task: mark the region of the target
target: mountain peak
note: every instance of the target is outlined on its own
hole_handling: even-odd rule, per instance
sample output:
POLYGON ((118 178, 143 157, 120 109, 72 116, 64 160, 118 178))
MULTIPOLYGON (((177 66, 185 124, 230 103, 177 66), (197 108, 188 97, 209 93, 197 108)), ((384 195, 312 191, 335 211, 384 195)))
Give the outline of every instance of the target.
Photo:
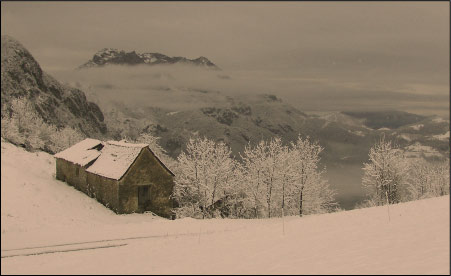
POLYGON ((220 70, 216 65, 207 58, 203 56, 196 59, 189 59, 185 57, 170 57, 160 53, 136 53, 136 51, 127 52, 113 48, 103 48, 95 53, 92 59, 79 67, 79 69, 95 67, 102 67, 106 65, 134 65, 143 64, 147 65, 168 64, 184 64, 198 66, 209 69, 220 70))

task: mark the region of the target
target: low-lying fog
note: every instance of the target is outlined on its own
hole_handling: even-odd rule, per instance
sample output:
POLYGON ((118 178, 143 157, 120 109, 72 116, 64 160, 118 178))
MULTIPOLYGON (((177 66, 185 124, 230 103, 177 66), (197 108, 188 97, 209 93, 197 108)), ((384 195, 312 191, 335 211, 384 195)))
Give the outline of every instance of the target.
POLYGON ((424 93, 424 87, 418 86, 406 86, 395 89, 389 89, 385 87, 365 85, 360 81, 356 83, 335 79, 304 77, 302 73, 291 71, 213 71, 191 66, 175 65, 168 65, 152 66, 142 65, 140 66, 111 66, 77 70, 57 71, 52 74, 59 80, 78 87, 86 92, 93 100, 103 102, 103 104, 110 100, 132 104, 146 105, 163 107, 174 110, 197 108, 206 105, 222 104, 224 96, 243 97, 259 94, 273 94, 303 111, 381 110, 388 109, 394 109, 429 115, 434 114, 447 117, 449 113, 449 95, 440 92, 440 88, 428 87, 430 93, 424 93), (188 92, 191 96, 187 97, 188 92))
MULTIPOLYGON (((95 100, 103 109, 109 109, 111 101, 120 102, 130 106, 152 106, 174 110, 184 110, 209 106, 221 106, 227 102, 226 97, 231 96, 236 98, 252 100, 253 96, 259 94, 272 94, 305 112, 320 112, 350 110, 375 110, 392 109, 408 111, 420 114, 435 114, 447 117, 449 110, 449 97, 445 94, 433 93, 428 95, 405 90, 396 91, 375 87, 367 87, 358 84, 335 81, 331 79, 309 78, 304 78, 293 72, 273 71, 213 71, 191 66, 173 65, 149 66, 113 66, 67 71, 61 71, 53 75, 58 79, 80 88, 87 93, 90 100, 95 100)), ((359 202, 364 199, 364 192, 361 185, 362 170, 363 164, 338 164, 334 166, 329 166, 325 176, 331 185, 337 192, 336 198, 342 208, 351 209, 359 202)))

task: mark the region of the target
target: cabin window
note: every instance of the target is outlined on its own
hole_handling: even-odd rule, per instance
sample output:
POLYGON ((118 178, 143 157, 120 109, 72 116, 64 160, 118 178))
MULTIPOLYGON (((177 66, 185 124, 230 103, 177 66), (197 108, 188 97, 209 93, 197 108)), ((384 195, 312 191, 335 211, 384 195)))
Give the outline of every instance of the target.
POLYGON ((144 186, 139 186, 138 189, 138 207, 141 209, 145 210, 149 207, 150 203, 150 185, 146 185, 144 186))

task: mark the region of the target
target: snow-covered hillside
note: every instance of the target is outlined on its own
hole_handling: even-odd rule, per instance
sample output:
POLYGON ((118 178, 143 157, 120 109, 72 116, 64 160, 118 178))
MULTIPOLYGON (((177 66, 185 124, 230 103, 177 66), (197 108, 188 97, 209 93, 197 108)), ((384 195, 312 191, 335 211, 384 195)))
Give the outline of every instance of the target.
POLYGON ((54 179, 55 164, 52 156, 45 153, 30 153, 2 141, 1 152, 1 274, 29 273, 36 274, 137 274, 287 274, 449 274, 450 241, 449 236, 449 196, 418 201, 384 207, 369 208, 329 214, 303 217, 288 217, 284 219, 237 220, 221 219, 205 220, 183 219, 172 221, 146 214, 116 215, 91 198, 67 185, 54 179))

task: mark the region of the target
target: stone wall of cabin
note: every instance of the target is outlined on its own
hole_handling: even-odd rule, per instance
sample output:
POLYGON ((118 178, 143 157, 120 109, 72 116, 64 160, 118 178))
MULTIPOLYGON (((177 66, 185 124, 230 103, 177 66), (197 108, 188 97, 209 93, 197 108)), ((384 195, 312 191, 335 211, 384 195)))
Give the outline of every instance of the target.
POLYGON ((121 213, 120 211, 118 197, 118 181, 104 177, 88 172, 86 172, 87 176, 86 180, 87 184, 87 194, 97 199, 101 203, 107 207, 111 209, 117 213, 121 213))
POLYGON ((56 179, 64 181, 77 189, 87 193, 86 182, 86 172, 84 168, 79 165, 74 164, 65 160, 57 158, 56 161, 56 179))
POLYGON ((119 183, 119 198, 120 210, 125 213, 136 212, 141 212, 146 211, 138 209, 138 187, 144 185, 150 185, 150 200, 151 202, 147 209, 160 216, 168 218, 172 218, 173 200, 171 196, 173 192, 174 186, 173 176, 164 168, 147 147, 142 152, 137 158, 132 166, 119 183))

